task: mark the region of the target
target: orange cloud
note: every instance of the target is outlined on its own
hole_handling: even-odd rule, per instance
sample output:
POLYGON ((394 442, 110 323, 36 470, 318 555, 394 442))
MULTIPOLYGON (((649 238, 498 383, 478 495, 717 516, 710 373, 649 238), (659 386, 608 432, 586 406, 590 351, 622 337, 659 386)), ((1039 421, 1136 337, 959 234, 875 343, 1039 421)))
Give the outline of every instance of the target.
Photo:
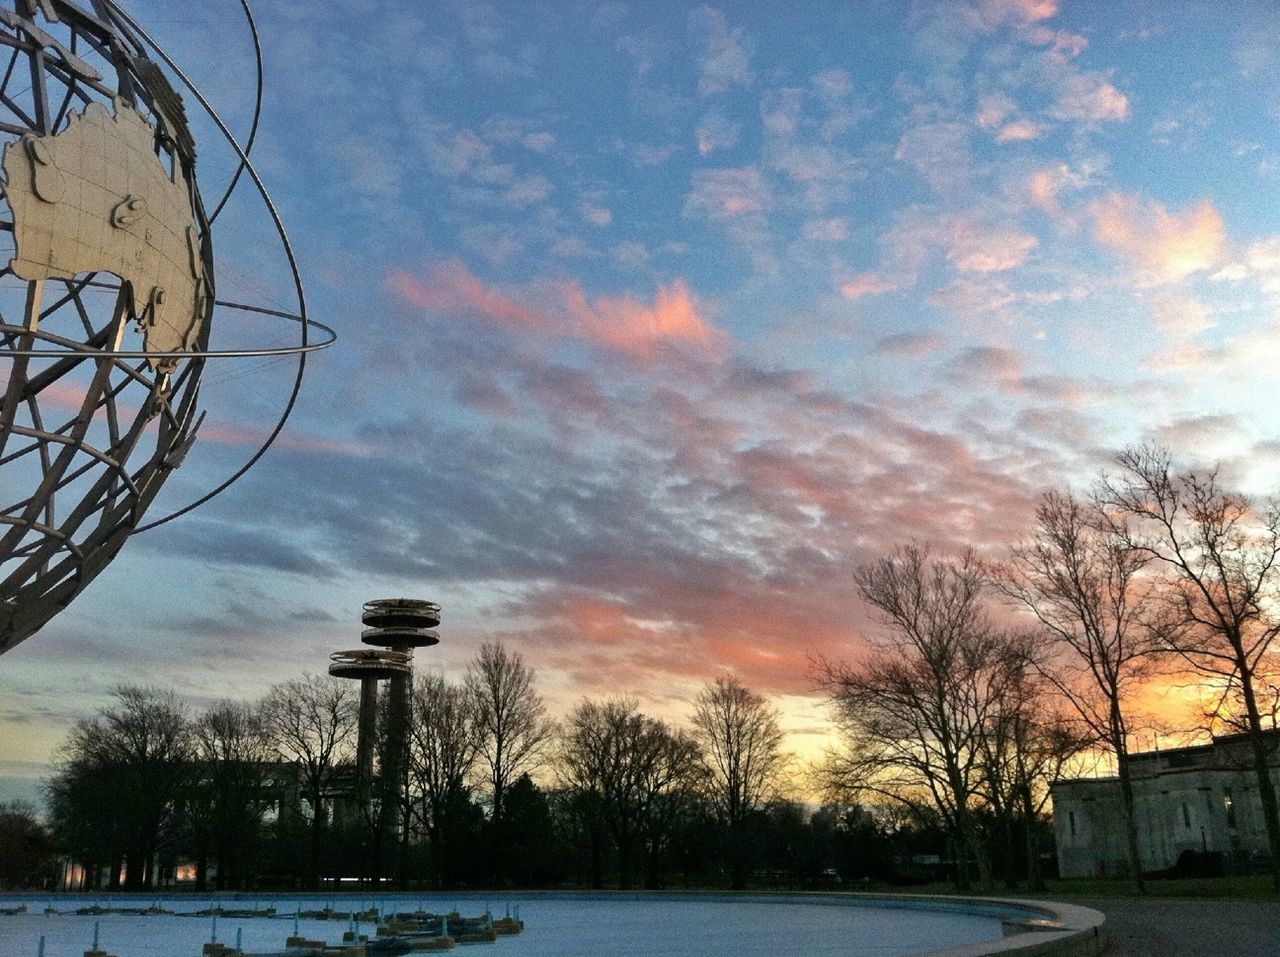
POLYGON ((1089 206, 1096 240, 1127 255, 1138 266, 1141 281, 1148 284, 1159 284, 1181 280, 1197 272, 1210 269, 1222 260, 1226 244, 1222 217, 1210 202, 1204 201, 1180 213, 1171 213, 1159 202, 1144 203, 1138 196, 1113 193, 1089 206))
POLYGON ((566 309, 574 319, 579 336, 595 344, 634 358, 649 359, 664 345, 682 344, 703 352, 714 351, 722 345, 725 336, 704 319, 684 280, 678 279, 659 289, 651 306, 627 297, 599 297, 590 301, 577 282, 561 285, 566 309))
POLYGON ((575 338, 635 360, 650 360, 664 349, 674 346, 704 353, 718 351, 726 337, 703 317, 702 308, 682 278, 658 289, 651 306, 626 296, 589 298, 577 280, 550 286, 533 284, 506 292, 495 289, 472 274, 462 263, 454 260, 431 267, 423 279, 399 268, 389 272, 388 283, 405 301, 421 309, 452 316, 477 319, 501 326, 551 337, 575 338))

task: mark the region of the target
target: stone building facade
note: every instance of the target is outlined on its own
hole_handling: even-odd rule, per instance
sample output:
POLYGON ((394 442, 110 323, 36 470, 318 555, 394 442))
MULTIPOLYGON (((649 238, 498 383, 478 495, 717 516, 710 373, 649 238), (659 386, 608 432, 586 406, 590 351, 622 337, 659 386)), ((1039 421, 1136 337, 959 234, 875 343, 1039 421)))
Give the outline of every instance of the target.
MULTIPOLYGON (((1144 873, 1173 867, 1184 850, 1218 852, 1229 866, 1249 866, 1267 858, 1267 839, 1249 742, 1243 735, 1221 736, 1204 745, 1137 753, 1130 755, 1140 859, 1144 873)), ((1127 873, 1123 809, 1117 777, 1065 780, 1051 788, 1060 876, 1066 877, 1122 876, 1127 873)), ((1268 732, 1273 788, 1280 782, 1280 730, 1268 732)))

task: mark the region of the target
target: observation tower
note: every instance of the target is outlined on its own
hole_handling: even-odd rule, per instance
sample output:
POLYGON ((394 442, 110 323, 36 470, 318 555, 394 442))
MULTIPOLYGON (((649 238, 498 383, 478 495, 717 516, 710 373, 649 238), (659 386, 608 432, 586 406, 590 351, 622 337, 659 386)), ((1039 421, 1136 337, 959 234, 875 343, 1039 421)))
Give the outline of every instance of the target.
POLYGON ((357 768, 360 781, 366 785, 372 780, 377 736, 377 685, 380 680, 389 680, 389 705, 387 711, 386 740, 381 777, 389 788, 403 778, 406 756, 413 649, 437 644, 440 638, 434 630, 440 623, 440 605, 421 599, 392 598, 372 600, 363 605, 361 641, 371 648, 332 652, 329 672, 332 676, 361 681, 357 749, 357 768))

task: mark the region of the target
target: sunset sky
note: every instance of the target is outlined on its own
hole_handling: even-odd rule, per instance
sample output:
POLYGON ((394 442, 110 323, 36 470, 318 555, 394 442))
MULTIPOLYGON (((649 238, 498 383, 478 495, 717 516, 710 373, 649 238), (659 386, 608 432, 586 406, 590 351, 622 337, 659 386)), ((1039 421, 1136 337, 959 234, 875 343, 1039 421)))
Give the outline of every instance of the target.
MULTIPOLYGON (((1187 463, 1222 460, 1231 480, 1256 493, 1280 489, 1280 442, 1274 414, 1280 331, 1280 14, 1272 2, 756 2, 707 6, 654 2, 257 2, 268 86, 255 159, 297 247, 312 316, 338 329, 340 343, 311 363, 298 409, 282 440, 244 481, 200 511, 138 538, 68 611, 0 661, 0 796, 32 792, 65 730, 120 682, 170 685, 199 707, 219 697, 255 698, 273 682, 325 667, 329 651, 357 646, 361 601, 404 594, 443 604, 442 642, 418 660, 456 677, 484 639, 503 639, 539 670, 540 688, 558 713, 585 695, 634 694, 646 710, 681 720, 699 686, 727 668, 779 701, 799 752, 819 748, 827 719, 806 675, 809 655, 856 656, 869 623, 851 588, 851 569, 911 539, 998 555, 1024 532, 1041 490, 1087 483, 1123 444, 1157 439, 1187 463)), ((156 515, 211 487, 254 450, 288 381, 289 365, 255 360, 210 365, 202 438, 157 505, 156 515)), ((238 132, 250 121, 253 52, 235 0, 174 4, 151 0, 126 5, 166 45, 238 132)), ((219 295, 288 310, 287 278, 262 234, 263 213, 246 191, 214 235, 219 295)), ((286 341, 292 330, 266 321, 218 330, 224 344, 286 341)), ((227 164, 208 134, 199 147, 205 195, 220 195, 227 164)))

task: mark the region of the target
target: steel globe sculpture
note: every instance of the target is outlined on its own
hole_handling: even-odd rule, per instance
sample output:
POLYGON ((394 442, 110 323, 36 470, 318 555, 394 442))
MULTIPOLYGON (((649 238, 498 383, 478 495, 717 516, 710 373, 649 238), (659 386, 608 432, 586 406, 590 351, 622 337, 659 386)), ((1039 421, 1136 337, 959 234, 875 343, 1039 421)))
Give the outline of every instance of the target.
MULTIPOLYGON (((300 280, 285 233, 248 156, 258 119, 243 148, 173 61, 120 6, 108 0, 0 0, 0 141, 3 145, 3 195, 0 199, 0 654, 30 636, 82 591, 113 559, 130 535, 180 515, 225 489, 257 461, 279 432, 297 396, 306 354, 333 341, 332 331, 307 319, 300 280), (217 488, 167 516, 145 519, 147 509, 197 438, 203 415, 200 402, 201 376, 210 359, 279 353, 298 357, 293 387, 273 430, 255 454, 217 488), (215 219, 234 190, 250 181, 257 188, 293 275, 297 312, 264 309, 216 298, 215 219), (196 181, 196 145, 176 83, 201 106, 234 153, 234 174, 209 212, 196 181), (209 349, 211 332, 220 309, 237 309, 296 321, 300 343, 279 349, 209 349)), ((244 11, 262 61, 247 4, 244 11)))

